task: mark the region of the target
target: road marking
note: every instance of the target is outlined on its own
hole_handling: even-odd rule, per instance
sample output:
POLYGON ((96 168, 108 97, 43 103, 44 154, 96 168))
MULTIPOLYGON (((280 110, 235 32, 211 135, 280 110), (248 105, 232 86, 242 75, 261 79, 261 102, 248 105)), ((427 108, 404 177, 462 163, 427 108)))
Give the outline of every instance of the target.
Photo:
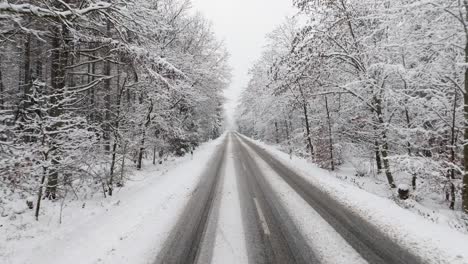
POLYGON ((269 236, 270 235, 270 231, 267 223, 262 210, 260 206, 259 205, 258 201, 256 197, 253 197, 254 201, 260 220, 264 234, 269 236))

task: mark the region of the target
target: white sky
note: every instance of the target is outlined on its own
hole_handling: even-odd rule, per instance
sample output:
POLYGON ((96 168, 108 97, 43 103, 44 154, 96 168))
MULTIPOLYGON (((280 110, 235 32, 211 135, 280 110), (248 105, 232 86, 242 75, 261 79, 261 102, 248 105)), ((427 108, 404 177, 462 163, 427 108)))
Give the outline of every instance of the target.
POLYGON ((233 69, 233 76, 230 88, 226 90, 225 95, 228 100, 226 107, 228 126, 232 129, 233 116, 236 104, 243 88, 245 88, 249 80, 248 71, 252 65, 259 57, 265 44, 265 35, 272 31, 274 28, 284 21, 285 17, 294 15, 295 11, 292 5, 292 0, 192 0, 193 7, 200 12, 213 23, 213 28, 218 38, 224 40, 230 55, 230 64, 233 69))

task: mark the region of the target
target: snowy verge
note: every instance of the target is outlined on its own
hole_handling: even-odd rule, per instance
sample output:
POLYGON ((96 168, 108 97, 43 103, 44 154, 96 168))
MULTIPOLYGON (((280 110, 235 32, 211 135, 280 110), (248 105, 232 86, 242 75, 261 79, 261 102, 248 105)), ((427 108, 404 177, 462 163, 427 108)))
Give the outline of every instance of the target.
POLYGON ((357 214, 365 219, 371 224, 383 231, 394 241, 407 248, 415 255, 423 257, 429 263, 468 263, 468 251, 465 249, 468 244, 468 236, 454 230, 446 226, 436 224, 427 220, 422 217, 400 207, 392 200, 383 198, 363 190, 339 180, 332 176, 328 171, 321 169, 310 163, 302 159, 295 158, 291 160, 289 155, 261 142, 242 136, 245 139, 261 147, 275 157, 286 166, 293 170, 311 184, 319 188, 345 207, 350 208, 357 214))
POLYGON ((143 171, 135 173, 133 180, 123 189, 117 191, 113 197, 104 200, 96 199, 86 201, 86 207, 82 208, 83 202, 68 204, 63 210, 62 224, 58 224, 58 215, 59 206, 55 206, 48 216, 41 218, 39 222, 34 221, 32 213, 13 220, 0 218, 0 263, 10 264, 31 263, 46 263, 50 264, 59 263, 111 263, 115 264, 124 263, 152 263, 169 233, 197 185, 204 170, 209 163, 218 145, 222 144, 225 134, 218 139, 203 145, 195 152, 193 160, 189 156, 177 159, 162 166, 150 166, 143 171))

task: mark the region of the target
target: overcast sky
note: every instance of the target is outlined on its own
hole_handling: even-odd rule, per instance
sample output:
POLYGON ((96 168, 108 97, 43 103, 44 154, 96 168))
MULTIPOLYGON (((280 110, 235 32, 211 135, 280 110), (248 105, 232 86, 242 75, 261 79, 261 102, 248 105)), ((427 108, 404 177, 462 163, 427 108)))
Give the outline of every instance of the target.
POLYGON ((228 122, 232 122, 233 113, 238 97, 247 84, 249 79, 248 72, 254 61, 258 59, 265 44, 265 35, 272 31, 275 27, 284 21, 285 17, 294 15, 295 11, 292 5, 292 0, 192 0, 193 7, 204 15, 212 22, 214 30, 219 38, 225 41, 228 50, 230 54, 230 64, 233 69, 233 77, 231 85, 225 94, 228 100, 226 106, 226 110, 228 117, 228 122))

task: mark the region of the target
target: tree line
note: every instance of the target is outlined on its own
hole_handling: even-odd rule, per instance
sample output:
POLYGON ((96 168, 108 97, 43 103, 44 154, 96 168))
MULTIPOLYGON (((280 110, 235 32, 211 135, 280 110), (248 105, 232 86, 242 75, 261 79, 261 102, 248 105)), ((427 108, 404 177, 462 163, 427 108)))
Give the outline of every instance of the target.
POLYGON ((384 176, 391 189, 402 183, 401 174, 409 178, 413 189, 422 188, 445 196, 451 209, 460 208, 468 214, 468 2, 455 0, 407 0, 385 1, 355 0, 293 0, 299 15, 284 23, 268 36, 269 43, 260 59, 251 70, 251 80, 242 97, 237 118, 240 131, 245 134, 279 144, 291 151, 309 158, 324 168, 334 170, 351 156, 369 161, 384 176))
POLYGON ((201 15, 193 13, 189 0, 0 0, 0 184, 4 186, 3 194, 19 193, 23 196, 34 195, 36 218, 40 215, 40 204, 43 199, 60 199, 70 192, 76 196, 97 193, 111 196, 116 188, 124 186, 127 173, 133 167, 142 169, 145 156, 155 164, 162 161, 167 154, 183 155, 207 140, 218 137, 222 130, 223 112, 221 91, 228 85, 230 77, 226 51, 222 43, 215 38, 208 22, 201 15))

